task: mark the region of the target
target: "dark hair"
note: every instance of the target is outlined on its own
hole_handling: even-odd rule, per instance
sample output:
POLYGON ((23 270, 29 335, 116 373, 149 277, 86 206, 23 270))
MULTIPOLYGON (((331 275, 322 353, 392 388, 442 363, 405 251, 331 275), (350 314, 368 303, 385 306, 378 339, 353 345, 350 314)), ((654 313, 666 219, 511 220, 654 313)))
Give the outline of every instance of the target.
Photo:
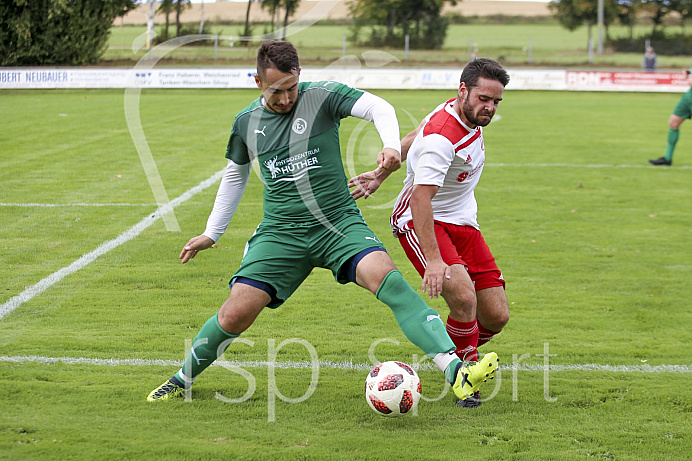
POLYGON ((293 73, 298 71, 300 67, 298 55, 296 48, 290 43, 285 41, 274 41, 266 41, 261 44, 258 50, 257 57, 257 71, 261 78, 263 77, 266 69, 273 68, 284 73, 293 73))
POLYGON ((509 82, 509 75, 501 65, 496 61, 486 58, 479 58, 473 60, 468 63, 462 72, 460 82, 464 82, 469 89, 477 86, 478 78, 484 78, 501 82, 505 87, 509 82))

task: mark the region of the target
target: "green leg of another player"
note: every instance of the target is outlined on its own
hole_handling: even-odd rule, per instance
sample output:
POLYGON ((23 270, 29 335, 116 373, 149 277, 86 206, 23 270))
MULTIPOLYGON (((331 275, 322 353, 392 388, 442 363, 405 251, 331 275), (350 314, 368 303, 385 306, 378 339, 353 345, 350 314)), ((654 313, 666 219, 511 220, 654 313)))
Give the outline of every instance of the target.
POLYGON ((181 382, 191 385, 195 378, 223 353, 238 335, 231 334, 222 329, 217 318, 217 314, 214 314, 202 327, 194 340, 189 353, 181 369, 175 374, 175 378, 181 382))
POLYGON ((676 144, 679 138, 679 129, 674 129, 670 128, 669 131, 667 141, 667 146, 666 151, 664 157, 668 162, 672 162, 672 159, 676 144))
POLYGON ((386 275, 376 293, 376 297, 391 308, 400 327, 408 339, 423 350, 427 356, 432 358, 438 367, 443 370, 446 378, 452 385, 452 389, 460 401, 467 401, 473 398, 479 398, 478 391, 481 385, 489 379, 493 379, 499 360, 494 352, 489 353, 479 362, 462 363, 455 352, 455 346, 437 312, 428 306, 425 302, 405 280, 399 271, 393 270, 386 275))
POLYGON ((437 312, 428 306, 406 281, 398 270, 393 270, 386 275, 376 293, 376 298, 388 305, 393 312, 400 327, 409 340, 424 351, 427 356, 433 358, 438 366, 444 371, 448 381, 454 382, 456 367, 462 363, 455 354, 448 353, 455 350, 455 346, 447 332, 445 326, 437 312))
POLYGON ((197 376, 215 361, 226 349, 238 335, 231 334, 222 329, 215 314, 204 324, 195 338, 189 353, 181 369, 171 378, 155 389, 148 395, 147 400, 151 402, 164 401, 183 396, 185 389, 190 387, 197 376))

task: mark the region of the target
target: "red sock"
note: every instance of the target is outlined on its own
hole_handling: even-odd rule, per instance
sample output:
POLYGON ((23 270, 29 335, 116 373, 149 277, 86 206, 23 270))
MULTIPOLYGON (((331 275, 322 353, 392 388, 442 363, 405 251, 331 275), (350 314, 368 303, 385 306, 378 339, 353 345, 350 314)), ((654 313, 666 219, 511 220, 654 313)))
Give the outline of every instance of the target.
POLYGON ((500 333, 502 330, 495 332, 489 330, 485 328, 478 322, 479 337, 477 346, 479 347, 484 344, 491 340, 495 335, 500 333))
POLYGON ((479 332, 477 320, 469 322, 460 322, 448 317, 446 329, 456 347, 456 353, 461 360, 474 361, 478 361, 477 351, 479 332))

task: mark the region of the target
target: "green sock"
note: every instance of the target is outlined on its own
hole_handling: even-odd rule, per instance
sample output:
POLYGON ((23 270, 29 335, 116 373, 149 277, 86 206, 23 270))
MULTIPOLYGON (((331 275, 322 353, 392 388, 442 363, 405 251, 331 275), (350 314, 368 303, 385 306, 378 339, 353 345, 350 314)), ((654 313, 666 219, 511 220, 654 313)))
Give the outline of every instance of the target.
POLYGON ((679 138, 679 130, 675 130, 670 127, 668 134, 666 151, 664 157, 667 161, 671 162, 676 144, 679 138))
POLYGON ((445 374, 449 381, 453 383, 456 366, 460 361, 454 352, 455 346, 447 332, 445 326, 437 312, 428 306, 425 302, 406 281, 398 270, 393 270, 386 275, 376 293, 376 298, 388 305, 392 311, 401 329, 409 340, 424 351, 427 356, 433 359, 438 366, 445 374))
POLYGON ((189 353, 181 369, 175 374, 175 378, 181 382, 190 385, 194 382, 195 378, 218 358, 238 335, 231 334, 222 329, 215 314, 203 325, 194 340, 189 353))

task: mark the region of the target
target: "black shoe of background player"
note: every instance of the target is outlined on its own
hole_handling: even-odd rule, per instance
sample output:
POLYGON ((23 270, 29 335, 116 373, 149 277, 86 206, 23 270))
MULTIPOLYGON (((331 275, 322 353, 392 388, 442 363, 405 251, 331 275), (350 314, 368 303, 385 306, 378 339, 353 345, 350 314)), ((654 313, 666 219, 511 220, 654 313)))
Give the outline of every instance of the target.
POLYGON ((663 165, 670 166, 672 165, 672 161, 669 161, 664 158, 665 157, 661 157, 657 159, 650 159, 649 162, 653 165, 663 165))
POLYGON ((476 392, 470 396, 466 400, 457 399, 457 407, 466 408, 478 408, 481 404, 480 392, 476 392))

